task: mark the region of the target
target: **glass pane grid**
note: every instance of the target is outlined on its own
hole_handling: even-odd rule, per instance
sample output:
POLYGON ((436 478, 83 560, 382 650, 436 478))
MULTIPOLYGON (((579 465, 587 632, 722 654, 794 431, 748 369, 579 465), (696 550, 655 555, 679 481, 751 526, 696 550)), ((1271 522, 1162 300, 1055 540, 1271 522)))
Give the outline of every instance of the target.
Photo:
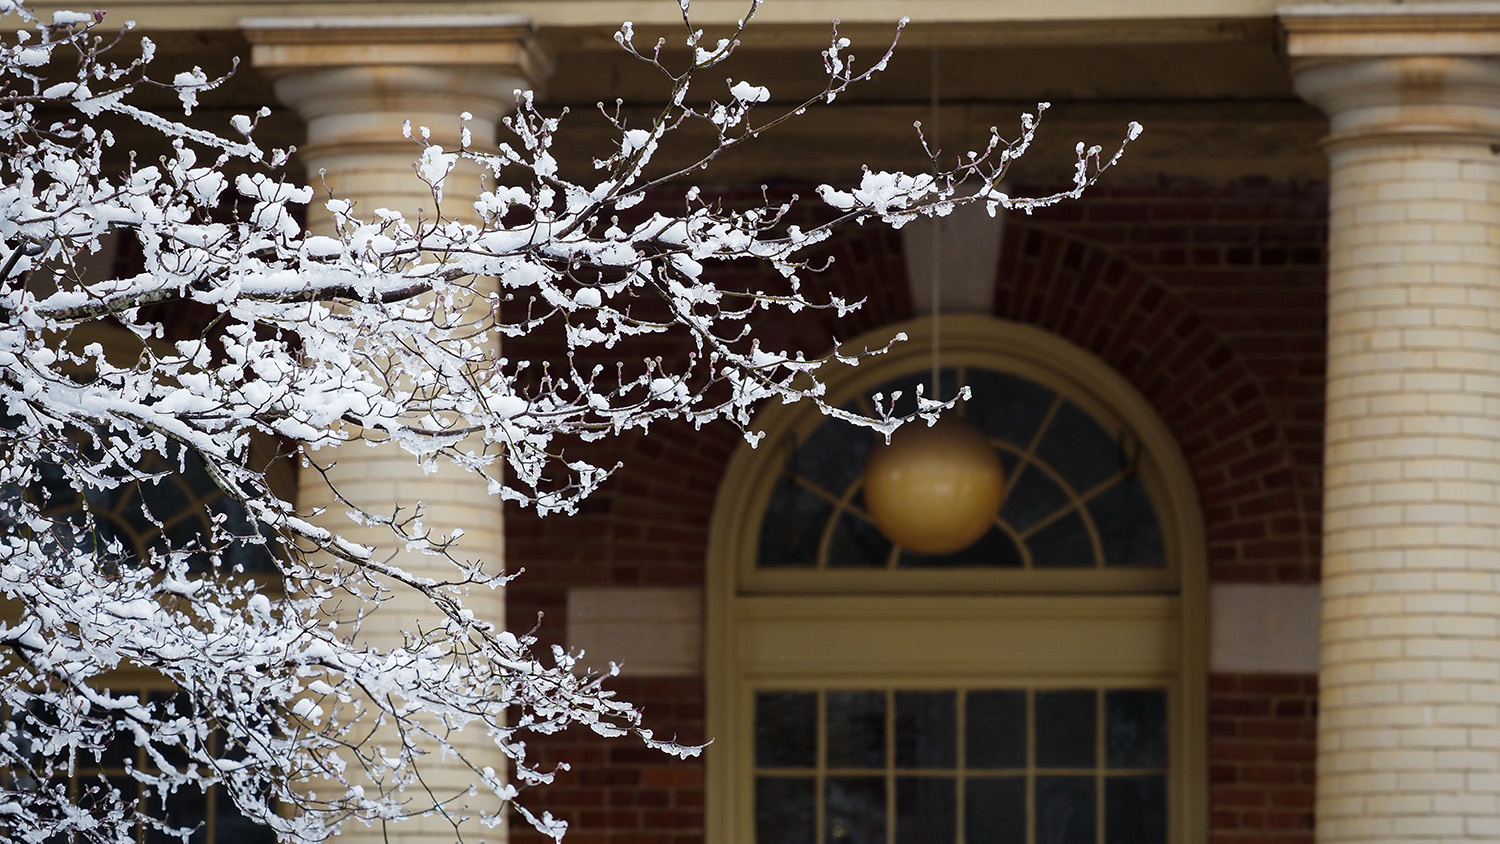
POLYGON ((765 844, 1166 844, 1167 743, 1166 692, 1161 688, 1012 689, 774 691, 756 695, 755 842, 765 844), (801 764, 761 764, 772 759, 801 759, 801 764), (815 712, 816 723, 811 733, 802 726, 815 712), (791 706, 804 712, 790 717, 779 706, 791 706))
MULTIPOLYGON (((144 813, 176 826, 194 828, 187 841, 191 844, 231 841, 235 844, 268 844, 275 839, 269 828, 252 823, 242 816, 218 785, 200 793, 191 787, 182 789, 167 798, 163 807, 161 795, 148 792, 131 774, 125 763, 127 758, 136 771, 150 772, 156 769, 150 754, 131 738, 125 736, 103 749, 98 757, 84 756, 68 780, 70 794, 75 801, 82 801, 92 789, 104 787, 105 781, 121 792, 122 801, 149 800, 144 813)), ((143 824, 134 831, 138 844, 166 844, 181 840, 143 824)), ((174 695, 156 688, 141 687, 133 690, 153 705, 173 705, 174 695)), ((209 736, 211 752, 220 753, 222 734, 215 732, 209 736)), ((158 750, 170 759, 175 755, 171 747, 158 745, 158 750)))
MULTIPOLYGON (((874 444, 876 435, 835 420, 825 420, 792 451, 765 513, 757 565, 762 568, 843 569, 1002 569, 1047 570, 1164 567, 1165 553, 1155 510, 1138 476, 1139 448, 1126 431, 1112 433, 1062 393, 1018 376, 975 367, 951 367, 943 370, 945 396, 962 386, 972 386, 975 395, 958 410, 988 435, 1007 469, 1001 510, 992 531, 971 547, 945 556, 927 557, 893 545, 876 530, 862 503, 860 468, 874 444)), ((873 413, 872 395, 901 390, 908 398, 919 377, 910 375, 894 379, 861 397, 851 405, 863 413, 873 413)))

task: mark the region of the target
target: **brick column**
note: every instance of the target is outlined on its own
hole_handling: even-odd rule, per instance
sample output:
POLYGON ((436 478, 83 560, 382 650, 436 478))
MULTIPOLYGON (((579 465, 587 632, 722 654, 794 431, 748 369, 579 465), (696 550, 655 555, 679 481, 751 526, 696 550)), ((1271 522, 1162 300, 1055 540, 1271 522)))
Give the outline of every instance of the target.
MULTIPOLYGON (((471 113, 472 144, 493 146, 499 119, 513 106, 515 89, 532 88, 547 69, 531 28, 515 18, 444 18, 281 19, 244 21, 255 67, 272 78, 278 97, 307 121, 307 142, 297 150, 316 189, 321 178, 337 197, 356 201, 356 211, 365 217, 381 207, 402 211, 410 220, 434 214, 431 191, 411 170, 422 149, 402 134, 402 121, 431 128, 433 142, 456 149, 462 111, 471 113)), ((390 514, 397 503, 408 516, 420 501, 425 526, 441 535, 462 527, 465 535, 453 555, 462 560, 482 560, 490 571, 500 571, 503 559, 502 503, 475 477, 448 464, 426 474, 413 457, 400 448, 355 446, 339 450, 331 478, 345 496, 373 513, 390 514)), ((399 646, 404 632, 429 627, 436 613, 421 596, 399 590, 365 620, 361 633, 378 646, 399 646)), ((318 473, 303 471, 298 493, 300 509, 325 508, 321 521, 354 540, 392 551, 390 531, 353 525, 318 473)), ((347 823, 340 838, 356 842, 453 842, 456 834, 447 819, 435 817, 405 821, 390 831, 347 823)), ((474 777, 471 770, 431 754, 423 763, 423 782, 439 799, 463 795, 474 777)), ((447 178, 443 214, 451 218, 470 217, 482 174, 475 168, 455 171, 447 178)), ((477 764, 503 767, 503 759, 480 728, 455 740, 477 764)), ((449 579, 454 572, 442 558, 398 551, 394 561, 414 573, 449 579)), ((504 597, 501 590, 482 590, 467 597, 468 605, 486 620, 504 624, 504 597)), ((505 840, 505 830, 464 824, 463 841, 505 840)), ((315 201, 308 227, 315 233, 327 218, 327 211, 315 201)), ((447 806, 456 815, 471 811, 464 796, 447 806)), ((391 733, 371 738, 390 745, 400 740, 391 733)), ((329 610, 345 616, 358 609, 344 606, 329 610)))
POLYGON ((1330 118, 1329 331, 1316 836, 1320 842, 1420 842, 1494 840, 1500 836, 1500 259, 1500 25, 1500 3, 1295 7, 1281 11, 1296 89, 1330 118))

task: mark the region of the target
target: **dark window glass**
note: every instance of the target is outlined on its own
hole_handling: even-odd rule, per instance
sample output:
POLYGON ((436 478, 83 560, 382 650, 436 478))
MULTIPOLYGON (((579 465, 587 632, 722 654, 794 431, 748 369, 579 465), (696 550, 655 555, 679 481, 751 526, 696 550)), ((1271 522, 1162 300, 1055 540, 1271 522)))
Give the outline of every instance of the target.
POLYGON ((886 696, 883 692, 853 692, 831 691, 826 693, 827 765, 831 768, 884 768, 886 763, 885 740, 886 696))
POLYGON ((821 531, 833 512, 832 505, 822 497, 797 483, 789 476, 783 475, 776 483, 768 503, 760 532, 758 565, 762 567, 813 567, 816 563, 821 531))
POLYGON ((1040 768, 1082 768, 1095 766, 1095 723, 1096 692, 1089 690, 1074 691, 1036 692, 1035 700, 1036 765, 1040 768))
POLYGON ((965 840, 971 844, 1007 844, 1026 841, 1026 782, 1023 776, 971 779, 965 782, 965 840))
POLYGON ((1036 780, 1036 797, 1034 821, 1037 844, 1092 844, 1095 840, 1096 809, 1095 804, 1095 780, 1090 776, 1039 776, 1036 780))
POLYGON ((96 757, 98 767, 109 769, 120 769, 125 767, 127 760, 134 763, 139 751, 135 741, 133 733, 127 730, 116 732, 114 736, 96 757))
POLYGON ((107 807, 114 804, 114 800, 108 792, 112 789, 119 793, 119 802, 128 807, 137 805, 141 799, 141 784, 129 776, 121 775, 102 777, 95 776, 85 780, 80 778, 80 791, 86 795, 85 804, 93 806, 97 810, 107 811, 107 807))
POLYGON ((813 768, 816 763, 816 694, 811 692, 758 692, 755 703, 755 761, 759 768, 813 768))
POLYGON ((1019 550, 1009 536, 997 528, 993 528, 974 544, 960 551, 945 556, 927 556, 904 551, 900 555, 898 566, 905 568, 949 568, 972 567, 995 568, 1019 568, 1025 564, 1019 550))
POLYGON ((895 733, 896 767, 903 768, 952 769, 956 764, 956 694, 952 692, 899 692, 895 694, 896 712, 895 733))
POLYGON ((1008 491, 999 516, 1019 531, 1024 531, 1048 516, 1070 504, 1072 499, 1044 470, 1033 464, 1024 464, 1007 478, 1008 491))
POLYGON ((1027 541, 1034 565, 1040 568, 1073 568, 1094 566, 1096 559, 1093 545, 1083 520, 1075 510, 1034 533, 1027 541))
MULTIPOLYGON (((196 508, 186 489, 177 476, 169 476, 150 481, 143 482, 140 489, 132 490, 132 500, 128 507, 138 518, 142 514, 140 498, 143 492, 151 516, 160 521, 183 513, 196 512, 196 508)), ((141 533, 147 533, 154 529, 154 525, 148 524, 141 529, 141 533)), ((208 490, 216 488, 209 485, 208 490)))
POLYGON ((784 778, 757 777, 755 783, 755 836, 757 844, 815 844, 815 806, 816 796, 815 779, 808 777, 784 778))
POLYGON ((228 796, 221 793, 217 799, 218 806, 215 817, 215 840, 221 844, 275 844, 276 839, 273 831, 267 827, 254 823, 232 809, 228 796))
POLYGON ((61 466, 55 463, 42 463, 38 468, 40 480, 37 492, 41 505, 44 509, 69 507, 77 503, 78 498, 77 491, 69 481, 61 466))
POLYGON ((1072 402, 1065 401, 1053 418, 1036 452, 1045 462, 1054 467, 1077 493, 1083 494, 1123 469, 1127 463, 1115 437, 1106 431, 1091 417, 1072 402))
POLYGON ((898 777, 896 781, 896 844, 952 844, 956 839, 957 827, 956 780, 948 777, 898 777))
POLYGON ((1165 565, 1165 552, 1156 515, 1139 476, 1133 474, 1121 479, 1089 501, 1088 510, 1099 533, 1107 566, 1126 567, 1159 567, 1165 565))
POLYGON ((877 777, 829 777, 825 785, 825 844, 886 844, 885 821, 886 817, 885 804, 886 796, 885 779, 877 777))
POLYGON ((1021 691, 976 691, 966 694, 966 716, 965 739, 966 763, 969 768, 987 769, 1026 768, 1026 693, 1021 691))
MULTIPOLYGON (((205 844, 209 833, 205 822, 209 812, 207 796, 200 790, 186 786, 167 798, 164 812, 158 807, 152 807, 151 815, 160 817, 168 824, 177 828, 193 828, 192 833, 188 840, 189 844, 205 844)), ((240 820, 240 834, 249 833, 252 837, 247 840, 264 840, 256 833, 271 832, 267 828, 248 822, 231 808, 214 819, 217 826, 230 818, 240 820)), ((146 841, 150 844, 177 844, 182 840, 176 836, 169 836, 160 830, 147 828, 146 841)), ((216 828, 216 840, 225 844, 239 844, 247 839, 241 837, 231 837, 224 828, 216 828)), ((218 802, 231 803, 221 792, 218 802)))
POLYGON ((862 474, 876 436, 871 432, 836 419, 830 419, 819 425, 797 449, 788 468, 790 472, 816 485, 835 497, 840 497, 862 474))
POLYGON ((1115 690, 1105 692, 1105 727, 1106 765, 1110 768, 1164 768, 1167 764, 1167 734, 1166 695, 1163 690, 1115 690))
POLYGON ((1164 775, 1112 777, 1105 779, 1105 844, 1165 844, 1167 838, 1166 779, 1164 775))
POLYGON ((1023 449, 1029 444, 1055 398, 1053 391, 1034 382, 1014 375, 990 371, 969 369, 966 373, 967 380, 972 389, 973 397, 965 406, 965 417, 995 440, 1014 444, 1023 449))
POLYGON ((869 522, 849 512, 844 512, 838 519, 830 536, 826 562, 829 567, 841 568, 850 567, 884 567, 892 551, 892 543, 869 522))

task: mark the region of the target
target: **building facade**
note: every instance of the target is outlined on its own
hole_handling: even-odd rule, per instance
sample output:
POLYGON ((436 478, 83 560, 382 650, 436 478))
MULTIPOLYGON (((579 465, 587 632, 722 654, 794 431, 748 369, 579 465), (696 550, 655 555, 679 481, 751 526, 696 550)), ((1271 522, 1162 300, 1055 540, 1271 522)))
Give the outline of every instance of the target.
MULTIPOLYGON (((538 520, 450 479, 385 464, 381 453, 341 462, 344 484, 370 499, 419 496, 481 553, 524 573, 491 610, 625 672, 615 686, 659 732, 710 745, 701 759, 682 763, 625 742, 564 733, 532 748, 573 768, 526 798, 572 822, 574 844, 793 842, 1337 842, 1493 840, 1500 832, 1500 59, 1500 3, 1334 3, 1279 7, 1267 0, 1017 0, 1013 2, 772 0, 760 9, 731 73, 770 88, 773 108, 817 91, 832 17, 873 61, 904 14, 912 17, 889 69, 876 80, 720 161, 701 183, 724 197, 810 195, 815 184, 854 181, 860 168, 923 170, 916 119, 951 149, 982 144, 990 124, 1014 135, 1020 113, 1050 100, 1038 144, 1007 180, 1017 190, 1049 190, 1070 176, 1075 140, 1112 144, 1134 119, 1147 127, 1120 165, 1082 199, 1027 215, 965 216, 901 231, 851 226, 825 245, 833 262, 816 282, 867 302, 844 320, 822 315, 765 328, 771 337, 815 351, 837 338, 913 336, 900 352, 831 380, 837 398, 854 406, 925 379, 936 337, 940 390, 975 389, 963 411, 996 445, 1010 482, 996 528, 968 552, 925 558, 889 544, 865 518, 858 476, 872 441, 798 408, 766 408, 764 445, 752 450, 731 430, 666 426, 579 450, 624 466, 579 516, 538 520)), ((266 133, 298 145, 306 172, 369 206, 419 207, 400 122, 453 127, 462 110, 493 127, 520 86, 552 107, 571 107, 557 147, 564 166, 586 168, 610 138, 593 105, 623 99, 625 115, 647 116, 666 91, 658 75, 616 49, 614 27, 632 19, 639 41, 682 34, 678 3, 582 0, 392 3, 122 0, 111 10, 162 42, 161 62, 210 65, 205 55, 248 57, 218 109, 277 102, 266 133)), ((737 0, 698 0, 692 14, 711 35, 746 12, 737 0)), ((514 342, 514 355, 547 354, 540 339, 514 342)), ((537 840, 517 823, 511 840, 537 840)))

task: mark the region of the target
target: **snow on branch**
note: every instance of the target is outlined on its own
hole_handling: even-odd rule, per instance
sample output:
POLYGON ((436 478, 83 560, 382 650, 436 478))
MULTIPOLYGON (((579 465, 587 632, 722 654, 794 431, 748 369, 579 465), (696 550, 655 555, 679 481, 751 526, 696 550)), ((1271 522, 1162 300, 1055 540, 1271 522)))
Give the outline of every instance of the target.
MULTIPOLYGON (((104 34, 102 13, 38 15, 8 0, 0 6, 19 27, 0 43, 0 581, 8 615, 0 615, 0 823, 13 841, 133 842, 140 824, 162 829, 162 800, 181 789, 222 788, 240 811, 291 841, 322 841, 345 819, 381 824, 448 810, 457 796, 426 792, 420 775, 427 758, 470 767, 474 790, 493 795, 480 819, 496 824, 522 788, 551 778, 527 760, 524 737, 579 725, 686 756, 697 750, 654 739, 635 711, 562 652, 534 654, 535 639, 500 630, 467 607, 465 595, 502 586, 507 576, 478 569, 420 525, 420 501, 393 502, 386 513, 346 504, 352 523, 387 527, 390 547, 368 548, 341 535, 335 514, 306 513, 271 477, 277 459, 322 474, 342 447, 383 441, 425 466, 453 464, 485 480, 490 493, 546 513, 572 511, 610 472, 567 456, 563 446, 673 421, 731 423, 753 441, 752 413, 766 401, 811 401, 825 412, 888 434, 905 416, 857 417, 826 402, 820 370, 871 355, 774 348, 753 330, 764 312, 850 311, 860 302, 809 293, 809 250, 847 223, 898 225, 970 204, 1027 211, 1077 196, 1120 156, 1080 145, 1071 189, 1018 199, 998 189, 1009 165, 1031 145, 1037 121, 1028 115, 1014 141, 993 130, 983 147, 915 174, 864 171, 851 186, 818 188, 826 222, 802 229, 787 222, 795 200, 731 209, 688 188, 677 212, 643 213, 641 202, 884 69, 892 51, 860 66, 837 29, 822 56, 827 78, 811 98, 767 116, 769 90, 742 79, 705 104, 688 96, 701 75, 733 55, 760 0, 726 38, 705 39, 681 3, 691 61, 674 70, 661 44, 641 49, 628 23, 616 35, 621 49, 662 74, 665 106, 638 125, 606 111, 619 136, 586 176, 563 173, 551 149, 563 122, 521 92, 499 149, 445 148, 410 130, 417 175, 431 187, 433 209, 421 219, 361 208, 282 177, 289 153, 255 145, 257 114, 237 116, 218 134, 182 120, 222 80, 194 67, 163 81, 150 76, 154 47, 139 37, 129 60, 112 59, 127 34, 104 34), (361 619, 335 625, 322 609, 340 596, 374 606, 400 589, 422 596, 432 615, 399 646, 373 646, 359 636, 361 619), (676 334, 691 351, 676 360, 622 358, 615 368, 575 366, 573 352, 627 350, 635 337, 676 334), (197 477, 200 530, 183 534, 139 490, 197 477), (67 781, 121 742, 151 762, 128 771, 146 797, 115 791, 106 780, 67 781), (677 131, 705 126, 718 143, 687 167, 662 175, 648 165, 677 131), (153 165, 120 154, 110 128, 128 123, 161 136, 168 152, 153 165), (716 287, 715 265, 749 259, 776 269, 775 288, 716 287), (560 342, 546 362, 506 358, 499 340, 543 332, 560 342), (499 187, 460 197, 444 182, 460 158, 487 169, 499 187), (510 766, 500 771, 469 758, 453 737, 464 727, 485 733, 510 766), (98 257, 112 238, 138 244, 141 265, 127 273, 100 272, 98 257), (391 561, 397 547, 445 558, 449 576, 415 575, 391 561), (119 669, 144 672, 174 690, 166 700, 109 685, 119 669), (134 103, 145 86, 176 91, 182 115, 161 114, 134 103), (298 208, 317 201, 333 214, 330 229, 305 231, 298 208)), ((538 829, 560 838, 565 825, 518 808, 538 829)))

